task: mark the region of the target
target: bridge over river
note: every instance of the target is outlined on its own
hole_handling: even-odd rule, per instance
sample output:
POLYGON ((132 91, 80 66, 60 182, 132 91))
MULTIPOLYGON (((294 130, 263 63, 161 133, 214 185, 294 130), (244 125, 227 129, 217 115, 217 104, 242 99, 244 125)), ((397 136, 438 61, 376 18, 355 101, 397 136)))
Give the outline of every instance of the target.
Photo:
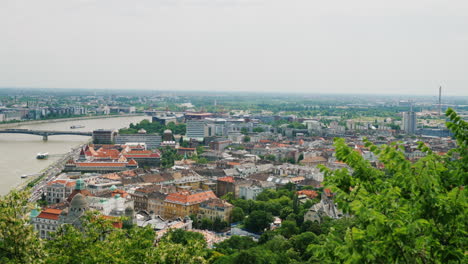
POLYGON ((45 130, 40 130, 20 129, 0 129, 0 134, 2 133, 15 134, 26 134, 37 135, 42 136, 44 141, 48 141, 48 136, 59 135, 71 135, 88 136, 92 136, 93 134, 92 132, 88 132, 70 131, 65 131, 45 130))

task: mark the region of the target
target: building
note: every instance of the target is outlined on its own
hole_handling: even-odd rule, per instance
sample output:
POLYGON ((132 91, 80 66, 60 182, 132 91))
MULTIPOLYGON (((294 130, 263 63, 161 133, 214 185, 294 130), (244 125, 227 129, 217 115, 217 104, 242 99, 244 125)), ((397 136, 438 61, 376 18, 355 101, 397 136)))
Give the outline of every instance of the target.
POLYGON ((194 214, 198 214, 199 210, 199 204, 210 199, 217 198, 213 191, 209 190, 210 191, 202 191, 198 192, 184 191, 168 194, 165 200, 164 207, 164 218, 169 219, 183 218, 190 215, 194 214))
POLYGON ((231 216, 232 210, 234 206, 226 201, 223 200, 218 198, 214 198, 201 203, 199 208, 199 212, 197 216, 200 218, 207 218, 213 221, 217 218, 221 220, 225 221, 229 223, 231 219, 231 216))
POLYGON ((416 122, 417 124, 416 114, 415 112, 411 110, 411 111, 403 113, 403 130, 408 134, 414 134, 416 130, 416 122))
POLYGON ((45 197, 48 204, 52 204, 61 203, 65 201, 71 194, 74 189, 75 185, 75 181, 69 180, 54 180, 54 181, 47 183, 46 187, 45 188, 45 197))
POLYGON ((152 122, 156 122, 161 124, 163 125, 167 125, 172 122, 172 123, 177 124, 177 117, 174 115, 168 115, 164 116, 160 115, 161 116, 152 116, 152 122))
POLYGON ((315 156, 313 157, 307 157, 300 161, 300 164, 307 166, 315 167, 318 165, 325 165, 328 161, 325 157, 319 156, 315 156))
MULTIPOLYGON (((115 136, 117 135, 117 131, 115 130, 111 130, 99 129, 93 131, 93 135, 92 136, 94 145, 95 144, 114 144, 115 136)), ((136 141, 132 141, 130 142, 134 142, 136 141)))
POLYGON ((160 135, 154 134, 144 134, 141 133, 137 134, 119 134, 115 136, 115 144, 124 145, 128 143, 144 143, 147 147, 147 149, 156 149, 160 147, 161 143, 162 140, 160 135))
POLYGON ((186 138, 190 139, 194 139, 202 142, 205 135, 205 121, 202 119, 189 119, 188 121, 187 119, 186 134, 186 138))
POLYGON ((160 162, 160 153, 158 152, 153 152, 150 150, 130 150, 132 151, 124 152, 123 155, 127 160, 131 160, 132 159, 136 161, 140 167, 147 166, 159 166, 160 162))
POLYGON ((70 207, 63 210, 62 211, 59 218, 59 224, 70 224, 72 225, 76 228, 81 228, 81 222, 80 218, 85 214, 85 212, 89 210, 89 204, 86 197, 80 193, 77 193, 73 198, 70 203, 70 207))
POLYGON ((79 161, 69 160, 65 165, 64 171, 92 172, 107 173, 113 172, 124 171, 138 168, 138 164, 133 158, 129 161, 88 161, 79 161))
POLYGON ((164 206, 165 202, 164 202, 167 196, 166 194, 159 192, 152 192, 147 195, 147 209, 149 213, 154 213, 152 214, 157 215, 161 216, 164 215, 164 206))
POLYGON ((257 186, 253 185, 251 186, 241 186, 239 189, 239 195, 242 199, 251 200, 255 200, 258 195, 264 190, 264 188, 257 186))
POLYGON ((51 233, 55 232, 58 228, 60 223, 59 224, 59 220, 62 210, 58 209, 47 208, 39 213, 35 209, 31 213, 31 223, 33 227, 38 233, 40 238, 45 239, 51 239, 51 233))

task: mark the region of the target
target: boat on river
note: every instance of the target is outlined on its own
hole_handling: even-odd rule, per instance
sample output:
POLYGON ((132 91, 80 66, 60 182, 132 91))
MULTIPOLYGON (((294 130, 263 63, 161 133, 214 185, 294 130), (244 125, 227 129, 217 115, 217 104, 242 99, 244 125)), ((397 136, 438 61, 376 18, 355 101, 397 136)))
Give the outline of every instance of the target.
POLYGON ((39 159, 47 159, 49 155, 46 151, 45 153, 37 153, 37 154, 36 158, 39 159))
POLYGON ((74 125, 70 126, 70 129, 84 128, 86 126, 82 125, 74 125))

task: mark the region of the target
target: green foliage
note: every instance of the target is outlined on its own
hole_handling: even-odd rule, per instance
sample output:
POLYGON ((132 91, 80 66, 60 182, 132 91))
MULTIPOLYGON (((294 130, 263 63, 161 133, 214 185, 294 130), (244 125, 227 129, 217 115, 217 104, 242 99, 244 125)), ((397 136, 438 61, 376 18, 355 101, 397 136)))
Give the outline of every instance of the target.
POLYGON ((468 245, 467 232, 467 208, 466 191, 464 187, 467 177, 466 160, 467 125, 452 111, 448 109, 447 114, 451 120, 447 126, 455 134, 459 147, 444 156, 439 156, 420 144, 420 148, 428 154, 413 164, 407 160, 395 144, 388 146, 376 146, 369 142, 365 144, 376 155, 384 166, 382 170, 374 168, 356 152, 349 148, 342 139, 337 139, 335 143, 337 159, 347 163, 352 169, 352 173, 345 169, 333 171, 323 168, 328 185, 337 193, 336 199, 341 209, 353 216, 354 223, 346 228, 345 234, 331 231, 326 239, 319 245, 309 247, 315 259, 330 263, 345 261, 349 263, 459 263, 466 259, 466 249, 468 245), (453 153, 460 153, 460 159, 454 159, 453 153))
POLYGON ((177 154, 177 150, 168 146, 165 146, 167 147, 161 149, 161 154, 162 152, 161 159, 161 167, 166 168, 171 168, 173 165, 174 167, 174 161, 177 160, 181 160, 183 157, 181 155, 177 154))
POLYGON ((130 124, 129 128, 125 129, 120 129, 119 132, 121 134, 133 134, 137 133, 140 129, 144 129, 147 133, 152 134, 156 133, 162 135, 164 131, 164 130, 168 129, 172 131, 174 133, 172 134, 181 135, 185 135, 186 131, 186 124, 180 123, 182 124, 175 124, 172 122, 166 125, 162 125, 161 123, 157 122, 149 122, 151 121, 145 119, 136 124, 130 124))
POLYGON ((29 212, 32 208, 30 204, 26 203, 29 195, 27 191, 20 192, 16 191, 12 191, 5 196, 0 196, 0 263, 41 263, 44 256, 43 246, 37 238, 37 234, 33 230, 32 226, 28 225, 29 219, 29 212))
POLYGON ((244 136, 243 141, 244 142, 246 143, 250 142, 251 139, 250 136, 244 136))
POLYGON ((273 217, 270 213, 263 211, 253 211, 244 221, 244 222, 246 229, 252 232, 261 232, 268 228, 273 221, 273 217))
POLYGON ((265 130, 261 127, 255 127, 254 129, 253 127, 253 132, 262 133, 260 132, 265 132, 265 130))
POLYGON ((235 222, 239 222, 244 220, 245 216, 245 214, 242 208, 238 207, 234 207, 231 214, 231 221, 235 223, 235 222))
POLYGON ((233 236, 228 239, 221 242, 215 245, 216 250, 222 253, 227 255, 232 254, 241 250, 245 250, 253 247, 257 245, 257 244, 252 238, 243 236, 233 236))

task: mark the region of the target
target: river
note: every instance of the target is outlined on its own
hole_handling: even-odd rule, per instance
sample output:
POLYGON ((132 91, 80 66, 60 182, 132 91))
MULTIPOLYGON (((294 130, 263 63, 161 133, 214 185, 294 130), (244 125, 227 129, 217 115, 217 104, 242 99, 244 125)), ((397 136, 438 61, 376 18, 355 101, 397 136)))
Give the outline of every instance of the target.
MULTIPOLYGON (((91 137, 68 135, 49 136, 47 141, 42 141, 42 136, 22 134, 0 134, 0 195, 6 194, 14 187, 22 182, 21 175, 28 174, 35 174, 47 167, 77 145, 86 143, 91 137), (40 152, 49 152, 49 158, 45 160, 40 160, 36 159, 36 154, 40 152)), ((128 127, 130 123, 136 123, 150 117, 144 116, 133 116, 131 117, 120 117, 112 118, 83 120, 34 124, 26 124, 15 126, 17 128, 45 130, 76 131, 90 131, 101 128, 106 129, 116 129, 128 127), (71 129, 71 125, 83 125, 85 128, 71 129)))

